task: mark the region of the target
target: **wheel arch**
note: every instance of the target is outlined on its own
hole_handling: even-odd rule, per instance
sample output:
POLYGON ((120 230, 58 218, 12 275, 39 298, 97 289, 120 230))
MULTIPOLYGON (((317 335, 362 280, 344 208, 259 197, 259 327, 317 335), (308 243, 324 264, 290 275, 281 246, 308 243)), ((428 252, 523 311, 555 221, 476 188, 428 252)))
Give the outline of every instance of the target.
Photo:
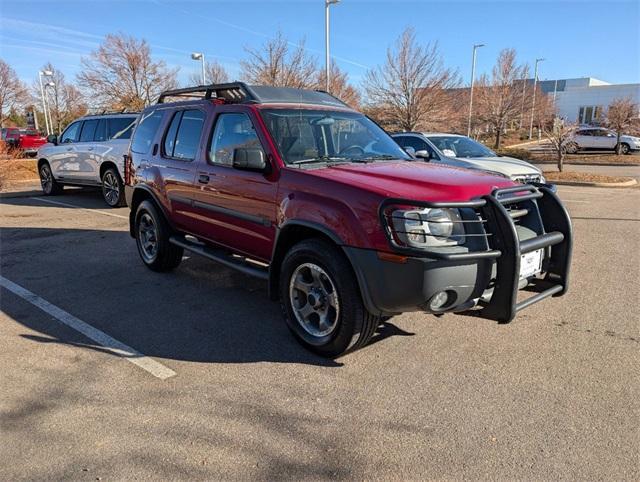
POLYGON ((106 160, 108 161, 105 161, 100 164, 99 173, 100 180, 102 180, 102 178, 106 170, 110 168, 114 168, 116 172, 121 179, 122 181, 122 177, 116 164, 112 161, 106 160))
POLYGON ((131 237, 135 237, 135 220, 137 209, 142 202, 149 199, 156 207, 162 215, 169 226, 173 228, 170 218, 167 214, 163 204, 158 199, 155 193, 152 192, 148 187, 142 186, 138 186, 134 188, 131 200, 129 218, 129 232, 131 237))
POLYGON ((279 293, 280 274, 282 262, 290 248, 299 242, 308 239, 319 238, 337 246, 346 258, 356 279, 364 303, 369 312, 373 314, 379 314, 379 310, 372 301, 361 271, 355 265, 348 253, 344 248, 345 244, 338 234, 327 227, 317 223, 303 220, 290 220, 278 228, 274 244, 269 271, 268 289, 270 300, 278 301, 279 293))

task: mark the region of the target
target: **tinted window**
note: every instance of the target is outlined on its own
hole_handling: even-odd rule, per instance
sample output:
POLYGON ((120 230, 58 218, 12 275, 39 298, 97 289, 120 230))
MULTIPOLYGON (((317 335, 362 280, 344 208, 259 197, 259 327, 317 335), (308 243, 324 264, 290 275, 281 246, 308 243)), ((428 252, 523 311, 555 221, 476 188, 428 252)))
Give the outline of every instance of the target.
POLYGON ((93 141, 96 128, 98 123, 98 119, 92 120, 84 121, 81 132, 79 142, 88 142, 93 141))
POLYGON ((165 136, 163 147, 163 151, 164 155, 168 157, 172 157, 174 151, 176 135, 180 124, 180 121, 182 117, 183 111, 179 111, 174 113, 173 117, 167 132, 165 136))
POLYGON ((173 157, 181 159, 190 160, 195 159, 196 153, 198 148, 204 121, 204 113, 199 110, 185 110, 182 114, 173 150, 173 157))
POLYGON ((81 122, 77 121, 79 122, 75 122, 68 127, 61 136, 60 143, 65 143, 76 142, 81 124, 81 122))
POLYGON ((115 138, 120 139, 129 139, 131 135, 135 123, 136 117, 115 117, 108 119, 108 138, 111 139, 115 138))
POLYGON ((94 141, 98 142, 102 142, 107 140, 106 133, 106 126, 107 122, 106 119, 100 119, 96 128, 95 134, 94 137, 94 141))
POLYGON ((131 149, 134 152, 141 154, 147 154, 149 151, 155 137, 155 135, 161 122, 164 112, 159 110, 155 110, 146 114, 141 118, 132 140, 131 149))
POLYGON ((229 113, 220 115, 217 120, 215 129, 211 143, 210 158, 212 163, 230 166, 233 164, 233 151, 237 148, 260 148, 261 144, 254 129, 251 121, 246 114, 241 114, 229 113))

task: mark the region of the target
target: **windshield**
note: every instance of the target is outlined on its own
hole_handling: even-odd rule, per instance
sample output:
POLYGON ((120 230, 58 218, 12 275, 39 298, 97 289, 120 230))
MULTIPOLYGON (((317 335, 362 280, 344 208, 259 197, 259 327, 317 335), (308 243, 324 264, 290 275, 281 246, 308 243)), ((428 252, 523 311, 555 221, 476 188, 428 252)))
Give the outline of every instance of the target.
POLYGON ((496 157, 495 153, 482 144, 466 137, 456 136, 427 136, 428 138, 443 154, 451 156, 451 154, 444 151, 447 150, 454 152, 454 157, 470 158, 477 157, 496 157))
POLYGON ((377 160, 389 160, 393 159, 412 160, 386 132, 362 114, 350 112, 298 109, 266 109, 261 111, 264 120, 286 164, 299 164, 317 162, 367 162, 377 160))

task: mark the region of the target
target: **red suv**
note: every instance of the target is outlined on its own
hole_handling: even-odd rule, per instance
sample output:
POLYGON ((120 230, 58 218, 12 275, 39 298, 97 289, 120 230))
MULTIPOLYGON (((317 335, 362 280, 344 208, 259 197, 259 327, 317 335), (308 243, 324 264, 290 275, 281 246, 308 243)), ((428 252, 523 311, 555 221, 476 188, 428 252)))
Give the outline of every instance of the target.
POLYGON ((567 289, 572 246, 571 223, 567 212, 553 191, 545 185, 519 185, 505 178, 470 170, 414 162, 378 125, 325 92, 230 83, 169 91, 142 113, 132 139, 125 169, 127 202, 130 207, 130 231, 143 262, 154 271, 167 271, 179 266, 185 249, 267 281, 272 300, 280 299, 285 320, 301 344, 321 355, 334 357, 367 344, 382 319, 406 311, 421 311, 434 314, 475 309, 481 317, 509 323, 518 311, 549 296, 561 296, 567 289), (535 294, 518 301, 518 291, 526 288, 535 294))
POLYGON ((47 143, 47 139, 34 129, 12 128, 2 128, 1 135, 2 140, 6 142, 10 146, 19 150, 29 157, 34 157, 40 147, 47 143))

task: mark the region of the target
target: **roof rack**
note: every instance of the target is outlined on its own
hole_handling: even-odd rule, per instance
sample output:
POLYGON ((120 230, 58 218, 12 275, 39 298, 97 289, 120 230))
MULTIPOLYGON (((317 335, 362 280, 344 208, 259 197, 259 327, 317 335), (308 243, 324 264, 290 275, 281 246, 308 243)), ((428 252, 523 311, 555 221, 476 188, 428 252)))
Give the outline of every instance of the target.
POLYGON ((212 99, 221 99, 228 103, 256 104, 271 103, 301 103, 342 107, 348 107, 345 103, 327 92, 319 90, 311 90, 287 87, 260 86, 256 85, 250 86, 243 82, 233 82, 229 83, 203 85, 166 91, 159 95, 158 103, 164 103, 167 98, 212 99))
POLYGON ((89 117, 106 115, 125 114, 138 114, 141 112, 139 111, 130 111, 126 108, 123 109, 118 111, 110 111, 104 110, 101 112, 89 114, 87 114, 82 117, 89 117))

